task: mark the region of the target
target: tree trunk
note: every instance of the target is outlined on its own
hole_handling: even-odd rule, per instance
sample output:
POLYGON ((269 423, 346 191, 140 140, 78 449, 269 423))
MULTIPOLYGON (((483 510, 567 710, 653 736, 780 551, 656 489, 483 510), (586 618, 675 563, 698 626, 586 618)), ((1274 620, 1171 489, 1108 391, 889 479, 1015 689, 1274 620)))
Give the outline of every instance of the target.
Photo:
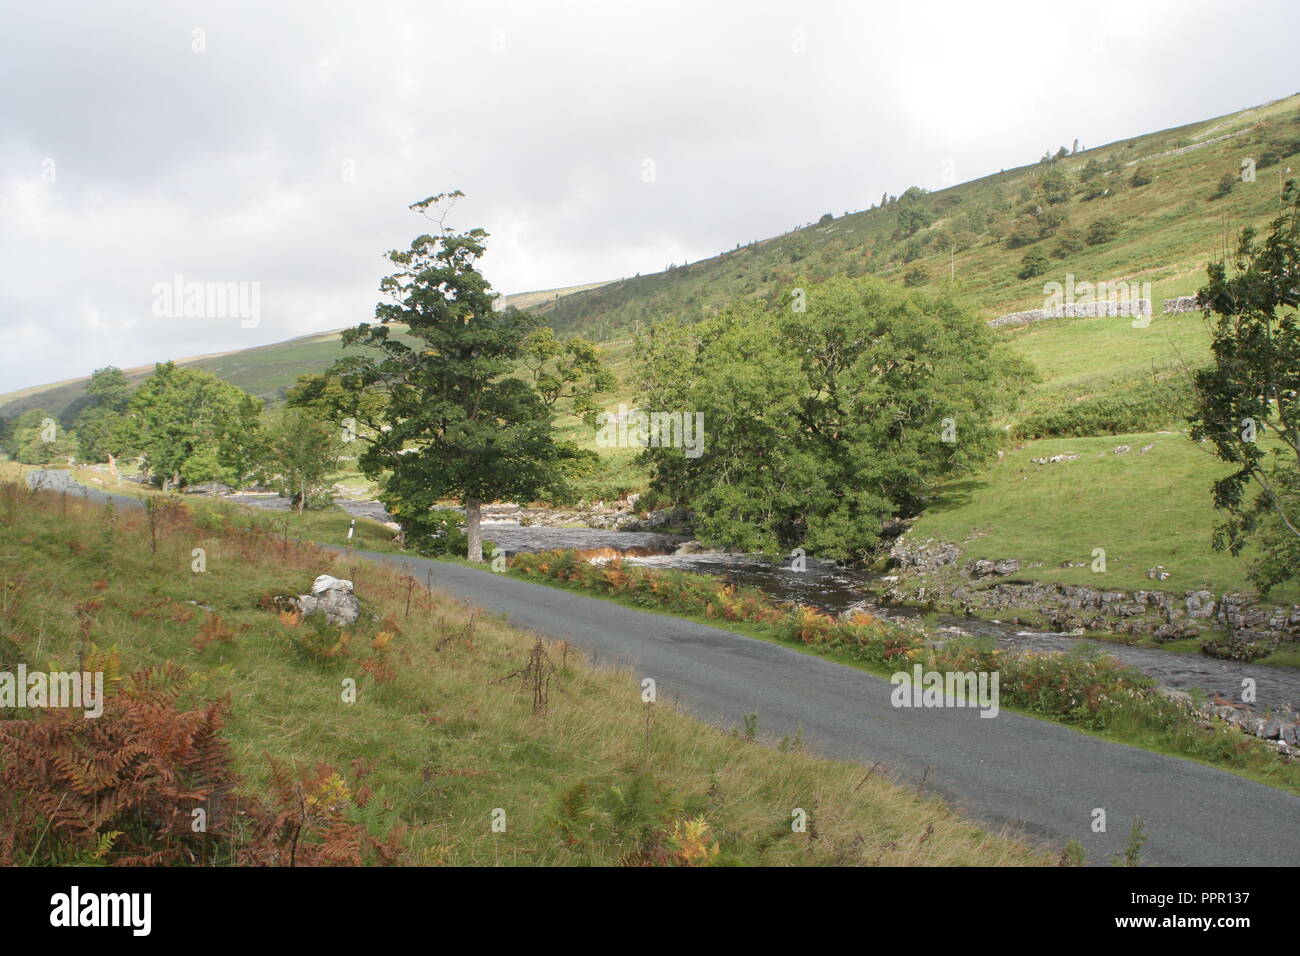
POLYGON ((305 506, 305 480, 302 481, 300 481, 300 490, 297 505, 297 513, 302 516, 305 506))
POLYGON ((480 524, 481 518, 481 500, 474 497, 466 497, 465 502, 466 528, 468 542, 467 551, 467 557, 469 561, 479 563, 483 562, 482 549, 482 540, 480 524))
POLYGON ((108 453, 108 461, 112 477, 115 485, 120 484, 120 480, 117 468, 115 457, 110 453, 108 453))

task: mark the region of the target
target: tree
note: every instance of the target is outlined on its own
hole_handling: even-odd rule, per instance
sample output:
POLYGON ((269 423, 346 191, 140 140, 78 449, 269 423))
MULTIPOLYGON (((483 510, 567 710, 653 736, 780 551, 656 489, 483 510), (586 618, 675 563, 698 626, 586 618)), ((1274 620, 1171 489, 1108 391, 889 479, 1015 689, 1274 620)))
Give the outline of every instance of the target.
POLYGON ((78 440, 79 456, 86 461, 108 461, 116 475, 116 458, 124 449, 121 428, 130 399, 130 385, 124 373, 116 367, 109 366, 93 371, 86 388, 86 404, 77 416, 75 426, 78 440))
POLYGON ((1073 183, 1068 173, 1060 165, 1052 165, 1039 177, 1038 188, 1045 202, 1053 205, 1068 202, 1073 191, 1073 183))
POLYGON ((486 250, 484 229, 453 233, 443 223, 461 192, 428 197, 409 207, 438 223, 438 235, 418 235, 407 250, 391 250, 386 256, 398 270, 381 281, 381 291, 392 299, 375 307, 379 324, 364 323, 343 333, 344 347, 364 347, 375 353, 339 359, 326 374, 341 386, 333 414, 354 418, 367 429, 357 435, 365 447, 358 460, 364 474, 381 482, 380 498, 403 526, 409 543, 434 532, 431 508, 448 497, 458 497, 465 509, 468 559, 482 562, 481 506, 484 501, 530 499, 559 488, 561 481, 549 407, 533 386, 511 374, 524 353, 525 338, 541 324, 532 314, 512 309, 497 311, 494 292, 476 264, 486 250), (412 346, 390 334, 390 327, 401 324, 412 346), (382 399, 377 408, 366 401, 376 395, 382 399))
POLYGON ((173 362, 156 364, 154 374, 134 392, 119 430, 120 441, 140 451, 144 459, 144 469, 162 488, 174 488, 214 480, 238 485, 253 473, 261 456, 260 400, 208 372, 176 366, 173 362))
POLYGON ((927 284, 931 280, 928 272, 923 266, 916 266, 906 272, 903 279, 904 286, 911 288, 921 286, 927 284))
POLYGON ((1300 325, 1295 311, 1300 300, 1300 192, 1290 180, 1283 193, 1289 206, 1272 224, 1269 235, 1260 243, 1252 227, 1241 231, 1231 276, 1223 261, 1207 266, 1208 283, 1198 294, 1208 316, 1217 316, 1212 331, 1213 364, 1195 373, 1197 408, 1191 419, 1193 439, 1212 441, 1218 457, 1237 469, 1213 485, 1214 505, 1229 516, 1214 532, 1213 547, 1239 555, 1248 542, 1255 540, 1261 556, 1250 567, 1251 580, 1265 596, 1278 583, 1300 577, 1300 325))
POLYGON ((47 465, 56 461, 65 461, 75 455, 77 446, 76 435, 64 429, 57 420, 43 409, 35 408, 21 413, 12 421, 4 450, 15 460, 23 463, 47 465))
POLYGON ((129 404, 130 396, 130 387, 128 379, 119 368, 108 366, 93 371, 86 387, 86 394, 94 399, 96 405, 118 412, 124 412, 129 404))
POLYGON ((1237 178, 1231 174, 1224 174, 1219 181, 1216 191, 1211 198, 1216 199, 1222 198, 1227 196, 1231 193, 1235 186, 1237 178))
POLYGON ((1013 369, 1026 370, 1002 351, 989 327, 947 295, 928 296, 877 280, 837 278, 807 290, 807 311, 766 310, 757 303, 741 304, 693 326, 674 321, 654 327, 639 346, 639 407, 703 415, 704 440, 693 458, 683 448, 651 447, 643 452, 657 494, 695 509, 695 533, 708 544, 727 549, 777 554, 794 544, 831 559, 860 559, 890 518, 915 515, 935 493, 937 481, 985 460, 998 445, 990 410, 1015 389, 1013 369))
POLYGON ((921 229, 930 226, 934 220, 933 214, 921 204, 928 194, 926 190, 916 186, 911 186, 896 200, 899 207, 897 233, 901 237, 912 236, 921 229))
POLYGON ((344 443, 344 431, 308 407, 290 406, 273 413, 266 428, 265 467, 278 490, 290 498, 295 510, 300 514, 307 508, 330 500, 328 476, 337 468, 344 443))
POLYGON ((602 364, 600 350, 595 344, 578 335, 564 341, 558 339, 551 328, 543 326, 533 330, 525 337, 521 351, 521 362, 531 375, 534 387, 548 409, 553 410, 560 399, 569 401, 573 415, 589 425, 595 426, 600 407, 595 398, 614 389, 616 381, 612 373, 602 364))

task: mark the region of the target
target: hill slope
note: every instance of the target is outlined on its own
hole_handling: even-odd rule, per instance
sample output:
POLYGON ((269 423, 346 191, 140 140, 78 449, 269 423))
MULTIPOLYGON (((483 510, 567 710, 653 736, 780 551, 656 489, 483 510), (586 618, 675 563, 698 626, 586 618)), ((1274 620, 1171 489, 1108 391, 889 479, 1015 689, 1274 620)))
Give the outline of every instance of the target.
POLYGON ((1300 94, 1264 106, 1071 154, 1056 162, 1030 164, 921 196, 915 205, 931 223, 908 235, 909 224, 901 221, 906 201, 821 222, 669 271, 617 281, 539 307, 555 329, 608 339, 671 314, 691 315, 712 311, 742 297, 777 298, 799 283, 839 275, 875 274, 901 281, 911 269, 923 269, 932 285, 951 281, 986 318, 1042 305, 1044 282, 1072 273, 1082 280, 1149 280, 1155 299, 1193 292, 1203 280, 1205 261, 1218 255, 1225 234, 1234 234, 1241 225, 1264 223, 1277 208, 1279 188, 1287 166, 1300 172, 1300 94), (1065 219, 1051 236, 1017 245, 1010 240, 1025 207, 1044 205, 1040 189, 1044 176, 1053 170, 1068 173, 1072 191, 1063 202, 1048 205, 1065 219), (1057 252, 1058 246, 1106 216, 1119 220, 1119 233, 1112 241, 1057 252), (1256 182, 1240 182, 1226 197, 1213 198, 1223 175, 1239 176, 1245 158, 1257 160, 1256 182), (1045 274, 1019 279, 1022 259, 1030 249, 1042 249, 1051 263, 1045 274), (1080 178, 1090 162, 1100 167, 1094 198, 1088 198, 1080 178), (1139 167, 1151 182, 1132 186, 1139 167), (1268 165, 1266 152, 1280 160, 1268 165))

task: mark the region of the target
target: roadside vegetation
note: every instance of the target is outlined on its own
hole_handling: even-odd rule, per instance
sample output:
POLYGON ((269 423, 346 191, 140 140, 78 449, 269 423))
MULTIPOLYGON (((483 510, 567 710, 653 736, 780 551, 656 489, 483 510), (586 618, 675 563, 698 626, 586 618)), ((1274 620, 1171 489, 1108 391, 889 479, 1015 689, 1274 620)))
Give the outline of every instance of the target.
POLYGON ((633 675, 591 667, 572 646, 542 642, 398 572, 178 505, 152 511, 123 509, 6 482, 0 485, 0 519, 9 545, 1 558, 0 655, 6 668, 104 670, 110 694, 101 719, 37 709, 8 712, 0 727, 0 860, 7 864, 350 864, 718 865, 737 864, 1021 865, 1054 863, 1057 857, 964 821, 940 803, 856 766, 817 758, 795 740, 765 741, 704 726, 666 704, 643 705, 633 675), (354 580, 363 617, 346 632, 288 610, 275 598, 303 592, 320 572, 354 580), (806 809, 812 826, 799 833, 790 826, 795 808, 806 809), (205 570, 195 572, 195 549, 203 549, 205 570))

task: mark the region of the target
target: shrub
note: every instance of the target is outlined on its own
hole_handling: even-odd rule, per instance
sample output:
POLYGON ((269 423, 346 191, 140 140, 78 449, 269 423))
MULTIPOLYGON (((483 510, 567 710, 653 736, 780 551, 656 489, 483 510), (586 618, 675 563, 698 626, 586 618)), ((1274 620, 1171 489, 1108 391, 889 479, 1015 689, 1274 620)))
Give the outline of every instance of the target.
POLYGON ((1111 216, 1107 216, 1094 221, 1088 229, 1085 240, 1090 245, 1098 245, 1114 240, 1120 231, 1120 224, 1118 218, 1111 216))
POLYGON ((1138 165, 1135 169, 1129 181, 1131 187, 1138 188, 1150 184, 1153 180, 1152 176, 1146 168, 1138 165))
POLYGON ((1020 279, 1028 279, 1045 274, 1049 265, 1048 257, 1040 250, 1036 249, 1030 251, 1022 258, 1021 267, 1017 274, 1020 279))
POLYGON ((903 284, 908 287, 916 287, 924 285, 929 282, 930 277, 928 272, 924 267, 916 266, 906 272, 903 279, 903 284))
POLYGON ((1054 437, 1081 437, 1122 434, 1154 430, 1184 420, 1193 408, 1192 386, 1178 371, 1170 371, 1157 378, 1109 388, 1105 393, 1077 401, 1069 400, 1050 408, 1033 413, 1014 426, 1013 434, 1018 441, 1054 437))
POLYGON ((51 708, 39 711, 32 718, 0 721, 0 865, 91 863, 170 865, 207 862, 228 836, 231 819, 226 799, 234 784, 226 741, 220 736, 229 701, 219 701, 182 712, 175 699, 189 683, 185 670, 170 663, 136 671, 115 695, 106 682, 103 714, 90 721, 76 708, 51 708), (206 813, 206 832, 194 832, 195 809, 206 813))
MULTIPOLYGON (((466 553, 468 541, 464 527, 464 518, 458 511, 444 510, 433 510, 422 523, 422 529, 418 532, 407 533, 406 546, 423 555, 443 555, 460 556, 466 553)), ((490 553, 485 546, 485 553, 490 553)))

